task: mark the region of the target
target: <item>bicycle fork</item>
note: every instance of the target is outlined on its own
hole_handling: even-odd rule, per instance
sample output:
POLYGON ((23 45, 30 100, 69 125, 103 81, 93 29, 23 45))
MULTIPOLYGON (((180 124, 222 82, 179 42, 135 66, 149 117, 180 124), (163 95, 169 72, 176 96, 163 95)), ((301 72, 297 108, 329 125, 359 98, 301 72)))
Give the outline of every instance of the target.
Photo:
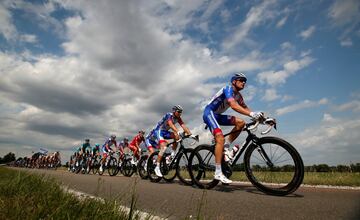
POLYGON ((256 149, 262 158, 271 169, 274 165, 263 148, 261 145, 256 144, 257 148, 256 149))

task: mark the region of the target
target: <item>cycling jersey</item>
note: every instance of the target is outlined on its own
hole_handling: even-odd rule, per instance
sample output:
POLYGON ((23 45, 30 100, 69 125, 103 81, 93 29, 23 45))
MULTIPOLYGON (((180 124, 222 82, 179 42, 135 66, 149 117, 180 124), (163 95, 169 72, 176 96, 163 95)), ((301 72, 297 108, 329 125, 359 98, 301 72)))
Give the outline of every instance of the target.
POLYGON ((181 126, 183 123, 183 122, 181 118, 177 118, 173 116, 173 114, 169 112, 170 113, 166 113, 163 117, 157 124, 154 130, 169 130, 170 128, 169 124, 168 126, 168 121, 172 121, 173 123, 174 124, 179 123, 181 126))
POLYGON ((130 145, 135 146, 139 145, 138 146, 144 141, 145 141, 144 136, 142 136, 139 134, 137 135, 136 135, 130 143, 130 145))
POLYGON ((113 144, 116 148, 117 145, 116 140, 112 140, 110 137, 104 144, 102 147, 102 151, 104 152, 108 152, 107 146, 110 150, 112 145, 113 147, 113 144))
POLYGON ((235 100, 238 104, 244 108, 247 108, 242 96, 239 92, 234 91, 232 85, 227 85, 220 89, 211 100, 207 105, 204 110, 203 117, 204 122, 206 123, 210 130, 214 135, 218 133, 223 133, 219 125, 234 125, 235 121, 235 117, 230 115, 220 115, 224 112, 230 107, 229 102, 235 100))
POLYGON ((92 155, 95 155, 100 152, 100 147, 95 147, 95 145, 92 149, 92 155))
POLYGON ((148 135, 151 135, 148 137, 155 137, 155 141, 159 144, 165 141, 165 139, 171 139, 175 137, 171 134, 173 133, 169 131, 170 127, 168 124, 169 121, 172 121, 173 124, 179 123, 181 126, 183 123, 183 122, 181 118, 178 118, 174 117, 172 113, 166 113, 163 117, 157 124, 155 127, 148 135))
POLYGON ((247 108, 242 96, 239 92, 234 91, 232 86, 231 85, 227 85, 218 91, 205 108, 206 108, 212 111, 217 114, 220 114, 226 111, 230 106, 229 107, 229 102, 232 100, 236 100, 241 107, 247 108))
POLYGON ((83 143, 81 149, 83 153, 89 153, 91 151, 91 147, 90 143, 83 143))

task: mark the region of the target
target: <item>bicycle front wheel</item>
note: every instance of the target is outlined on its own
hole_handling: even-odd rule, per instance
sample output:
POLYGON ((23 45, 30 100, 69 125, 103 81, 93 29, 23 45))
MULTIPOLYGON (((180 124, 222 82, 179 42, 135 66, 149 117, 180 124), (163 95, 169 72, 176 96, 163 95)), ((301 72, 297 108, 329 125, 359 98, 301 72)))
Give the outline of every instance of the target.
POLYGON ((216 186, 220 182, 214 179, 215 167, 215 161, 214 146, 203 144, 205 145, 200 145, 196 147, 190 155, 188 169, 189 167, 189 173, 192 180, 199 188, 210 189, 216 186))
POLYGON ((115 176, 117 173, 116 174, 117 168, 117 162, 116 158, 112 157, 111 157, 108 162, 107 166, 108 170, 108 174, 111 176, 115 176))
POLYGON ((147 171, 147 161, 148 157, 149 156, 145 155, 141 157, 139 161, 137 166, 137 170, 139 174, 139 175, 142 179, 146 179, 148 178, 147 171))
POLYGON ((259 139, 256 143, 251 144, 245 153, 244 158, 246 175, 253 185, 261 191, 268 194, 282 196, 292 193, 301 185, 304 175, 304 167, 301 157, 295 148, 289 143, 277 137, 264 137, 259 139))
POLYGON ((188 167, 189 163, 189 160, 190 156, 193 151, 193 149, 185 149, 184 152, 180 153, 176 162, 176 172, 179 179, 183 184, 188 185, 192 185, 193 183, 193 182, 190 176, 188 167))

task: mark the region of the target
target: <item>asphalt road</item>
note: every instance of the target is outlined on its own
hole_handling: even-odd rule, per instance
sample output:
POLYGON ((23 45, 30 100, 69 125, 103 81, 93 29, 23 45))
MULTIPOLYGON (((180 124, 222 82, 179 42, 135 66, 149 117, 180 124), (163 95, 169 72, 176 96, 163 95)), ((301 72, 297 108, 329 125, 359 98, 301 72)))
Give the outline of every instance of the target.
POLYGON ((153 183, 148 180, 143 180, 137 177, 130 178, 121 176, 114 177, 106 176, 73 174, 66 171, 55 171, 49 170, 27 169, 27 171, 38 173, 45 173, 58 180, 64 185, 68 186, 73 189, 93 195, 105 198, 118 198, 122 204, 129 206, 133 189, 137 199, 136 208, 163 217, 174 219, 195 218, 199 212, 204 219, 317 219, 324 219, 328 220, 333 219, 360 219, 360 190, 317 188, 302 187, 293 194, 284 197, 270 196, 262 193, 252 186, 244 184, 235 184, 228 186, 221 185, 211 190, 203 190, 193 187, 181 185, 179 182, 169 183, 162 182, 158 183, 153 183))

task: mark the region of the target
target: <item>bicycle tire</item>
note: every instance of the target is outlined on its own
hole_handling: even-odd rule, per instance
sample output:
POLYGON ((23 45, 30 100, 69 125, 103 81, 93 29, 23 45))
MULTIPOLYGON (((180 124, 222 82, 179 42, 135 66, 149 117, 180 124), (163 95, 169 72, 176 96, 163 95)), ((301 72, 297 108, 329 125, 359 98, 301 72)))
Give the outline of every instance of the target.
POLYGON ((96 159, 94 159, 92 166, 92 173, 95 174, 97 173, 100 166, 100 164, 98 160, 96 159))
POLYGON ((158 158, 157 157, 159 152, 155 152, 150 155, 148 160, 147 167, 148 176, 151 182, 158 182, 163 178, 161 177, 156 176, 156 175, 154 170, 156 166, 156 162, 154 165, 154 160, 158 158))
POLYGON ((117 166, 117 162, 116 158, 112 157, 111 157, 108 162, 107 167, 109 176, 115 176, 116 174, 117 166))
POLYGON ((147 165, 147 161, 148 157, 149 156, 145 155, 141 157, 139 161, 137 166, 137 170, 139 175, 142 179, 147 179, 148 177, 147 171, 147 167, 146 168, 145 170, 145 166, 147 166, 147 165))
MULTIPOLYGON (((267 194, 279 196, 284 196, 296 191, 301 184, 303 180, 304 176, 304 167, 302 159, 300 155, 297 151, 291 144, 284 140, 280 138, 276 137, 264 137, 259 139, 256 143, 251 144, 245 153, 244 158, 245 168, 245 172, 248 178, 253 185, 258 189, 263 192, 267 194), (261 171, 256 171, 255 166, 250 164, 252 160, 262 160, 256 156, 256 149, 260 149, 259 146, 261 146, 269 157, 272 162, 277 162, 281 159, 279 163, 284 161, 292 161, 295 165, 287 165, 290 169, 294 169, 293 174, 291 174, 292 172, 288 175, 291 180, 284 183, 271 183, 268 176, 273 175, 269 178, 272 180, 279 176, 279 169, 285 165, 279 166, 271 166, 268 168, 263 167, 257 168, 261 171), (284 153, 282 153, 280 158, 275 159, 275 152, 271 152, 272 146, 277 146, 276 152, 283 150, 284 153), (285 153, 287 153, 290 155, 287 160, 285 153), (277 189, 276 186, 280 186, 277 189)), ((280 171, 282 175, 287 175, 289 172, 280 171)), ((280 181, 283 182, 284 180, 280 181)))
POLYGON ((193 182, 190 176, 189 171, 189 160, 190 156, 193 151, 193 149, 185 149, 183 153, 182 151, 178 156, 178 158, 176 162, 176 172, 177 176, 181 182, 185 185, 193 185, 193 182))
POLYGON ((202 189, 210 189, 216 186, 219 182, 219 180, 215 180, 213 177, 215 170, 215 164, 207 164, 216 162, 215 161, 214 149, 214 145, 203 144, 196 147, 190 155, 188 169, 189 167, 189 173, 193 183, 197 186, 202 189), (197 162, 199 164, 194 164, 197 162))
POLYGON ((127 158, 129 159, 125 159, 122 164, 123 175, 129 177, 131 177, 135 171, 134 170, 133 166, 131 162, 131 158, 127 158))

